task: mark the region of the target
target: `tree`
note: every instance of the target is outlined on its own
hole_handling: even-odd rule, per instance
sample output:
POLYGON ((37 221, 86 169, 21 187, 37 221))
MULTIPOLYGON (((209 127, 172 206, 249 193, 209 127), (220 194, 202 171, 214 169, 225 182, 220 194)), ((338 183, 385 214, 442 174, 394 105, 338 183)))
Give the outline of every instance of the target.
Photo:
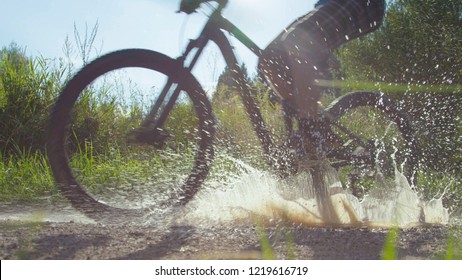
POLYGON ((382 27, 374 33, 350 43, 338 51, 338 56, 341 63, 341 74, 347 79, 357 81, 371 81, 395 84, 397 89, 392 95, 412 116, 415 121, 421 143, 426 151, 425 156, 434 168, 458 170, 462 165, 461 159, 462 150, 454 151, 453 147, 460 147, 461 135, 462 92, 458 92, 451 85, 462 85, 462 0, 395 0, 390 5, 382 27))
MULTIPOLYGON (((227 65, 220 75, 218 79, 217 85, 217 89, 214 95, 214 100, 218 99, 227 100, 231 98, 236 95, 236 91, 239 87, 238 82, 234 79, 234 75, 231 70, 227 65)), ((244 78, 246 83, 251 84, 253 80, 249 77, 246 65, 243 63, 241 66, 242 72, 243 70, 244 78)))
POLYGON ((349 44, 340 52, 341 61, 345 71, 351 76, 355 77, 359 75, 370 79, 396 83, 439 84, 462 83, 462 0, 396 0, 390 5, 382 28, 370 35, 349 44))

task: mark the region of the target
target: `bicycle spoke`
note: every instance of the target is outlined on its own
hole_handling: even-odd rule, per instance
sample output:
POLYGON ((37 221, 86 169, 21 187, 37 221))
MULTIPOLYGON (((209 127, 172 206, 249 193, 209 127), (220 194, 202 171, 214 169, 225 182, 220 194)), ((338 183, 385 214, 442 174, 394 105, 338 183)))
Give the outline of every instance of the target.
POLYGON ((328 154, 333 166, 339 170, 346 185, 355 188, 354 192, 358 195, 358 189, 362 189, 363 193, 373 186, 377 176, 384 178, 389 182, 394 182, 395 172, 397 170, 402 172, 411 178, 415 168, 412 157, 415 153, 416 143, 405 116, 392 102, 381 94, 370 92, 354 92, 339 98, 326 110, 332 130, 342 143, 331 148, 328 154))
MULTIPOLYGON (((70 80, 60 95, 51 116, 47 146, 48 157, 56 180, 64 196, 79 210, 90 217, 98 220, 110 217, 111 222, 127 216, 140 216, 149 209, 163 208, 167 205, 185 204, 194 196, 208 172, 208 165, 213 156, 214 119, 211 113, 211 106, 205 93, 191 74, 178 65, 178 61, 156 52, 136 49, 119 51, 103 56, 88 64, 70 80), (118 91, 140 76, 150 77, 149 81, 144 81, 143 86, 157 99, 147 119, 141 120, 146 100, 129 105, 132 111, 117 107, 117 103, 100 105, 105 112, 82 118, 78 96, 90 91, 97 91, 100 87, 106 95, 123 96, 123 92, 118 91), (124 135, 140 123, 146 124, 128 134, 139 138, 137 143, 147 143, 155 147, 126 145, 124 135), (116 81, 116 86, 105 84, 112 79, 116 81), (151 126, 150 121, 157 118, 157 126, 151 126), (183 76, 181 81, 172 82, 179 75, 183 76), (166 86, 161 88, 154 85, 166 82, 166 86), (135 68, 144 73, 126 71, 135 68), (98 124, 108 122, 102 130, 98 124), (184 94, 185 99, 180 101, 180 94, 184 94)), ((134 90, 137 95, 143 90, 134 90)))

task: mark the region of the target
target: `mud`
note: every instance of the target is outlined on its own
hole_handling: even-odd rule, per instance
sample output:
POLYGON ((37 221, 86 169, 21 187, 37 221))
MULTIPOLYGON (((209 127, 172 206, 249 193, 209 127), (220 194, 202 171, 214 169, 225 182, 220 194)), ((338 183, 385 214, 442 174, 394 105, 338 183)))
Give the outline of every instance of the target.
MULTIPOLYGON (((348 228, 341 229, 321 228, 310 228, 299 226, 276 226, 263 228, 258 226, 212 227, 181 225, 165 227, 127 224, 123 225, 105 225, 96 223, 64 222, 29 222, 13 220, 2 220, 0 224, 0 259, 171 259, 263 259, 261 240, 268 239, 272 252, 269 256, 279 259, 300 259, 359 260, 380 259, 388 231, 384 229, 348 228)), ((447 246, 448 227, 423 227, 399 230, 396 252, 399 259, 437 259, 443 257, 447 246)))

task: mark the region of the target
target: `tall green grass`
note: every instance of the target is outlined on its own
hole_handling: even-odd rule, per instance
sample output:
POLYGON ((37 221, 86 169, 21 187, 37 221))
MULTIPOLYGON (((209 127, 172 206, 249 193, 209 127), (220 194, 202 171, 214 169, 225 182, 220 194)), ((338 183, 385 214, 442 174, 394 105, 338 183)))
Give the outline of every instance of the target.
MULTIPOLYGON (((103 153, 95 153, 89 142, 86 148, 72 154, 70 158, 70 165, 78 182, 89 192, 101 198, 123 191, 131 191, 135 202, 136 196, 148 191, 145 195, 157 196, 162 193, 175 192, 175 186, 189 173, 191 167, 186 162, 193 162, 195 153, 184 148, 181 154, 175 150, 168 149, 167 153, 162 154, 149 147, 140 148, 136 147, 130 148, 113 147, 110 151, 103 153)), ((63 200, 59 190, 55 183, 47 157, 39 151, 33 152, 24 152, 21 156, 15 155, 4 156, 0 153, 0 202, 39 202, 52 199, 58 201, 63 200)))
POLYGON ((19 155, 13 156, 6 156, 0 153, 0 201, 23 200, 33 200, 54 195, 56 195, 57 191, 51 171, 49 167, 47 158, 41 153, 37 151, 33 152, 27 151, 22 151, 19 155))
POLYGON ((0 150, 5 154, 13 154, 18 151, 29 150, 33 152, 37 150, 43 149, 45 125, 48 119, 48 112, 56 95, 60 88, 64 73, 61 69, 53 67, 54 62, 41 57, 31 58, 26 57, 25 51, 15 44, 11 44, 8 48, 3 48, 0 52, 0 120, 0 150))

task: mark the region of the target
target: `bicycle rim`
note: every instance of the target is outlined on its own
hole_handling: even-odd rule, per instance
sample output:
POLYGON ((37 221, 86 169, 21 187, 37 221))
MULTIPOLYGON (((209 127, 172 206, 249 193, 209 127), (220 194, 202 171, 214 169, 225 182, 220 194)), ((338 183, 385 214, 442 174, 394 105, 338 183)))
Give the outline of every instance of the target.
POLYGON ((326 110, 328 116, 333 123, 332 130, 337 138, 336 148, 331 151, 329 156, 334 166, 337 165, 341 179, 346 186, 351 189, 355 195, 362 196, 375 186, 389 186, 394 185, 397 171, 405 175, 411 185, 415 180, 417 165, 417 142, 410 124, 405 114, 396 107, 394 103, 382 94, 371 92, 354 92, 343 96, 332 103, 326 110))
POLYGON ((214 123, 210 104, 203 90, 193 76, 176 61, 164 55, 149 50, 123 50, 100 57, 86 66, 69 81, 59 97, 51 115, 47 146, 48 155, 55 179, 64 195, 74 207, 94 219, 102 219, 118 217, 122 219, 149 214, 149 210, 185 204, 193 197, 208 173, 208 166, 213 156, 214 123), (161 130, 166 139, 161 147, 154 147, 150 145, 127 145, 127 134, 141 122, 143 113, 150 109, 142 107, 154 102, 168 79, 173 80, 173 86, 181 89, 180 96, 161 130), (126 97, 130 94, 128 103, 118 103, 119 98, 126 97), (148 100, 136 100, 142 93, 147 96, 148 100))

